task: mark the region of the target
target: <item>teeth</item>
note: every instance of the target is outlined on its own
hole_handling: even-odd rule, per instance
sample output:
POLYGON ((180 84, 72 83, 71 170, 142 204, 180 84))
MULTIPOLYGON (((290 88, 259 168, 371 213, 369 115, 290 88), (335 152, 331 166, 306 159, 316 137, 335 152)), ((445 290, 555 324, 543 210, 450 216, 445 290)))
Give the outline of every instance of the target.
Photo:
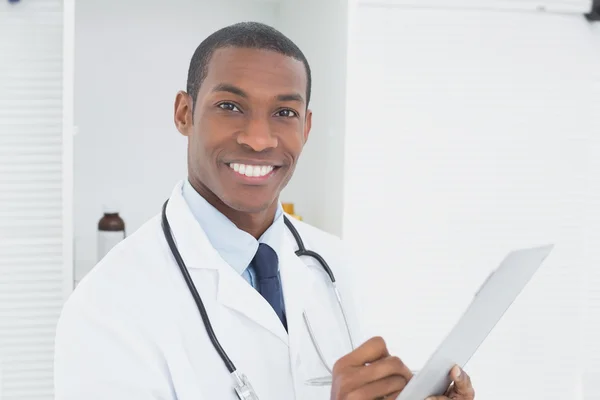
POLYGON ((251 177, 259 177, 267 175, 273 171, 274 167, 272 166, 245 165, 243 164, 233 163, 229 165, 234 171, 246 176, 251 177))

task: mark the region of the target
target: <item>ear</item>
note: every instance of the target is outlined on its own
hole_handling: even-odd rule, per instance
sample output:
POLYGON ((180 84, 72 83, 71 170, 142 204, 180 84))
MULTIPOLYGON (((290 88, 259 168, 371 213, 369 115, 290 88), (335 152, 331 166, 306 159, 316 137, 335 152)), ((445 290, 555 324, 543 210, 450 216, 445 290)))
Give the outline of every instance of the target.
POLYGON ((304 133, 304 143, 306 143, 308 139, 312 125, 312 111, 309 109, 307 109, 305 120, 304 133))
POLYGON ((191 96, 189 96, 185 91, 179 91, 176 96, 174 108, 174 121, 177 128, 180 133, 185 136, 189 136, 192 132, 193 120, 193 108, 191 96))

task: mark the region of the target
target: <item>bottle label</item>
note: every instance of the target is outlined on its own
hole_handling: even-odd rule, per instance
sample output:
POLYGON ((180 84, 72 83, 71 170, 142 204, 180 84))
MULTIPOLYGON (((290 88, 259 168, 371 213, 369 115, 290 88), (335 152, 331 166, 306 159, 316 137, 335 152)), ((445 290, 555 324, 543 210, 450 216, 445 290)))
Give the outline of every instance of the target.
POLYGON ((97 242, 98 261, 105 257, 108 252, 121 241, 125 238, 125 231, 98 231, 98 244, 97 242))

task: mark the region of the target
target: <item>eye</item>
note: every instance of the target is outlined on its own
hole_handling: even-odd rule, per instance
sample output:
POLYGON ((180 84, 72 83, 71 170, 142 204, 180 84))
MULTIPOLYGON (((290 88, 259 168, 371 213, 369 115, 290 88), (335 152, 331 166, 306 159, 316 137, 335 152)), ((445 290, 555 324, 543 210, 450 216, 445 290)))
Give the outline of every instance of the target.
POLYGON ((218 107, 222 109, 227 111, 240 112, 239 108, 234 104, 229 102, 223 102, 218 105, 218 107))
POLYGON ((290 109, 284 109, 277 112, 276 115, 280 117, 289 118, 297 117, 298 115, 296 112, 290 109))

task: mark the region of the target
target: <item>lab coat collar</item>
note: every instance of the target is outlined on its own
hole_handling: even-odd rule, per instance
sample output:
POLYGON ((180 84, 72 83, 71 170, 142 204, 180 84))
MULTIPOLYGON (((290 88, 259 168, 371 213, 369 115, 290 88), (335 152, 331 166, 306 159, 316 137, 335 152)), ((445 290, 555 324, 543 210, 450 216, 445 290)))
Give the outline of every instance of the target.
POLYGON ((260 243, 264 243, 270 246, 280 259, 280 252, 282 236, 284 230, 283 213, 282 205, 278 202, 274 222, 257 241, 253 236, 239 228, 223 214, 213 206, 193 188, 187 178, 182 185, 182 194, 192 214, 204 230, 207 238, 223 259, 236 271, 241 275, 247 268, 255 255, 260 243))
POLYGON ((205 232, 196 221, 182 194, 183 180, 175 186, 168 203, 166 212, 167 216, 175 242, 188 269, 218 269, 220 257, 217 251, 211 245, 205 232))
MULTIPOLYGON (((207 236, 195 219, 182 195, 182 181, 175 187, 167 207, 167 216, 180 253, 188 269, 206 269, 215 270, 218 274, 216 300, 224 306, 237 311, 241 313, 279 338, 287 345, 288 341, 288 335, 277 315, 267 301, 232 268, 221 257, 211 244, 207 236)), ((288 319, 288 328, 290 318, 294 320, 302 298, 306 296, 306 288, 301 280, 296 281, 286 274, 286 278, 282 277, 286 282, 283 287, 288 319)), ((279 264, 287 270, 298 268, 299 261, 300 267, 304 266, 284 239, 282 245, 282 259, 279 264)))

